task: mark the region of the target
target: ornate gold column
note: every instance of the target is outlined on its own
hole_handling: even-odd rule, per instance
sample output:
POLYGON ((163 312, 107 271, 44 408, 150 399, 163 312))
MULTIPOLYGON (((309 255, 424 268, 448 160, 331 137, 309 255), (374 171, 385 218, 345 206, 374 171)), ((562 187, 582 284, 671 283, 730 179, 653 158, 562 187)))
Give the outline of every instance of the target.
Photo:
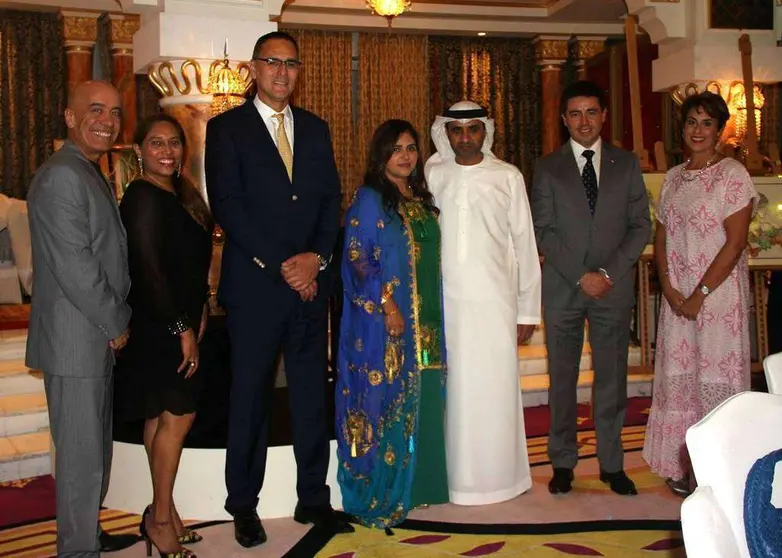
POLYGON ((562 67, 568 56, 568 37, 562 36, 538 36, 533 41, 535 47, 536 61, 541 74, 541 88, 542 100, 541 104, 542 154, 546 155, 556 150, 561 145, 560 128, 560 116, 559 105, 561 93, 561 75, 562 67))
POLYGON ((92 79, 93 50, 97 39, 97 21, 100 13, 95 12, 72 10, 60 10, 59 15, 63 22, 63 34, 67 63, 67 79, 69 92, 76 84, 92 79))
POLYGON ((135 75, 133 69, 133 46, 132 41, 134 33, 139 30, 139 19, 138 15, 110 14, 110 36, 113 65, 113 83, 121 93, 123 112, 121 135, 119 141, 125 144, 131 143, 137 120, 137 99, 135 75))
POLYGON ((579 80, 587 80, 586 62, 595 56, 603 52, 606 37, 576 36, 574 38, 576 42, 576 60, 578 76, 579 80))

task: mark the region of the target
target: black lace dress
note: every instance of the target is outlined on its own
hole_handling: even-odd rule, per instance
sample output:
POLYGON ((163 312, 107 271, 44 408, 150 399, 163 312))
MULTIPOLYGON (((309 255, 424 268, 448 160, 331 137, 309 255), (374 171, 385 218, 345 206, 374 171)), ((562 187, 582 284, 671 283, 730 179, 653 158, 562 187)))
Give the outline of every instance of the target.
POLYGON ((173 332, 182 321, 198 333, 208 288, 208 274, 211 258, 211 235, 198 224, 181 204, 176 196, 140 178, 129 185, 120 204, 122 221, 127 231, 131 285, 128 302, 132 310, 129 342, 119 355, 115 369, 115 414, 123 420, 153 418, 165 411, 178 415, 194 412, 203 387, 203 375, 198 371, 189 379, 176 371, 183 360, 179 335, 173 332))

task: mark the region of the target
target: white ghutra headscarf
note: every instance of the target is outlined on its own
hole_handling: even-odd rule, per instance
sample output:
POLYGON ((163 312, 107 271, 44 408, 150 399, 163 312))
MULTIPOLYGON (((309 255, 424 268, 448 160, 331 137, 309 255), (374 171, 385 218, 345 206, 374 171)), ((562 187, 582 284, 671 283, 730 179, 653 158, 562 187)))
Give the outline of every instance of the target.
POLYGON ((488 118, 488 111, 472 101, 461 101, 451 106, 442 116, 437 116, 431 128, 431 136, 437 152, 429 158, 426 166, 455 159, 455 155, 447 135, 446 126, 448 122, 456 121, 465 124, 473 120, 478 120, 484 123, 486 130, 482 151, 487 157, 494 157, 491 148, 493 144, 495 127, 493 119, 488 118))

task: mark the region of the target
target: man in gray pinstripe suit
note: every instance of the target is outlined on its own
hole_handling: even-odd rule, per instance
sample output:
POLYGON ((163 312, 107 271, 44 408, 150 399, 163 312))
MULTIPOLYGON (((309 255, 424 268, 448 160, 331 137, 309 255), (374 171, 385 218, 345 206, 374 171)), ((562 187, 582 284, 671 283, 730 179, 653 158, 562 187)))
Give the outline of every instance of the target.
POLYGON ((113 192, 101 173, 98 162, 116 140, 120 127, 121 112, 119 92, 106 82, 85 82, 73 88, 65 114, 69 140, 37 171, 28 194, 34 272, 33 293, 26 358, 26 366, 43 371, 51 431, 56 451, 57 557, 98 557, 101 551, 119 550, 136 542, 136 536, 109 536, 101 530, 98 520, 100 506, 107 489, 112 453, 112 389, 114 353, 127 343, 130 309, 125 301, 130 284, 127 267, 126 239, 113 192))

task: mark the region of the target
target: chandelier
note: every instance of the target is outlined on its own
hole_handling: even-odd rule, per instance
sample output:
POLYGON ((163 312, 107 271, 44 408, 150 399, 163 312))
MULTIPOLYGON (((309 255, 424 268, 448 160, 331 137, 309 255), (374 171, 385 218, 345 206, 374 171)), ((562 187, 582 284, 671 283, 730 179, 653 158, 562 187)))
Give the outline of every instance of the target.
POLYGON ((366 4, 373 14, 385 17, 388 21, 388 25, 390 30, 394 18, 400 15, 411 7, 412 0, 366 0, 366 4))
POLYGON ((215 115, 220 114, 231 108, 243 104, 245 100, 245 94, 250 84, 246 77, 241 75, 239 71, 231 69, 228 58, 226 45, 224 52, 224 57, 222 61, 216 60, 212 65, 210 69, 210 76, 208 82, 208 91, 213 96, 212 105, 212 110, 215 115))

